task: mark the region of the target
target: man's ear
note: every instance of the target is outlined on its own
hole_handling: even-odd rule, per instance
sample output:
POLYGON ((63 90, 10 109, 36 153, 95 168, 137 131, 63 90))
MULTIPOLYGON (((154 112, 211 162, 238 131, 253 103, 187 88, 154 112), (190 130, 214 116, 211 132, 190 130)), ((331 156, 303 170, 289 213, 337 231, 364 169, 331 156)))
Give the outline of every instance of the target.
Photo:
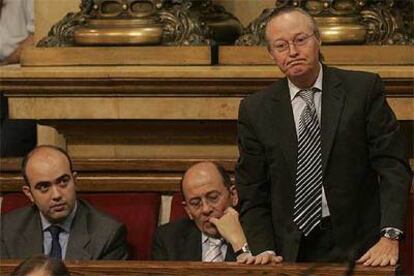
POLYGON ((189 208, 185 201, 182 201, 181 203, 186 213, 191 220, 194 220, 194 217, 192 216, 189 208))
POLYGON ((28 185, 24 185, 22 188, 23 193, 27 196, 32 203, 34 203, 34 199, 32 194, 31 191, 30 187, 28 185))
POLYGON ((76 180, 77 182, 78 173, 75 171, 73 171, 72 174, 72 176, 75 188, 75 191, 77 191, 77 184, 76 180))
POLYGON ((318 42, 318 45, 321 46, 322 44, 322 40, 319 33, 319 35, 318 35, 315 31, 314 36, 318 42))
POLYGON ((274 61, 276 61, 276 56, 275 58, 274 54, 272 54, 270 47, 270 45, 267 45, 267 51, 268 55, 270 58, 271 59, 274 61))
POLYGON ((239 201, 238 193, 235 185, 232 185, 229 189, 231 200, 232 207, 236 207, 238 205, 239 201))
POLYGON ((73 171, 72 174, 72 176, 75 182, 77 180, 78 174, 76 171, 73 171))

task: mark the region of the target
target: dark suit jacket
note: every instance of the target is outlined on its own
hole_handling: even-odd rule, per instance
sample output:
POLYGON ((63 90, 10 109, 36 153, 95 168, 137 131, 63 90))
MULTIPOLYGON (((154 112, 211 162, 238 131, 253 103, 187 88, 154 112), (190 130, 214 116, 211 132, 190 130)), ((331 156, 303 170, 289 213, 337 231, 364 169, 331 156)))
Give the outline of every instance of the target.
MULTIPOLYGON (((381 229, 388 226, 404 229, 407 202, 411 176, 411 170, 405 158, 399 135, 399 126, 392 111, 386 102, 383 92, 383 85, 379 76, 371 73, 341 70, 336 68, 323 66, 323 77, 321 119, 321 131, 323 174, 323 183, 331 216, 335 242, 343 259, 360 254, 377 240, 381 229)), ((296 261, 301 234, 293 220, 297 150, 297 138, 287 79, 285 78, 259 92, 248 97, 240 103, 238 126, 238 140, 240 155, 236 170, 236 180, 241 203, 241 220, 250 246, 254 254, 273 249, 287 261, 296 261)))
MULTIPOLYGON (((119 223, 107 215, 98 211, 84 201, 78 199, 78 205, 71 229, 69 237, 65 259, 89 260, 108 259, 127 259, 126 227, 119 223)), ((24 259, 36 254, 43 254, 43 237, 39 212, 36 206, 32 205, 2 215, 1 224, 1 249, 0 254, 1 258, 24 259)))
MULTIPOLYGON (((192 220, 188 219, 184 219, 178 221, 166 224, 158 227, 155 233, 152 250, 152 260, 158 260, 183 261, 202 261, 202 254, 201 233, 192 220)), ((225 257, 225 261, 235 261, 236 259, 231 245, 227 245, 227 252, 225 257)))

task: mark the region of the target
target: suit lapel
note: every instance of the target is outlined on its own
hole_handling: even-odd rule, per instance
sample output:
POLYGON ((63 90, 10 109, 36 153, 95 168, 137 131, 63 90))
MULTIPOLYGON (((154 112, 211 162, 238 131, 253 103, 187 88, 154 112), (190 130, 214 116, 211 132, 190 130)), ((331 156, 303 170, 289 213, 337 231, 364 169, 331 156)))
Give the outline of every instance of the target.
POLYGON ((273 88, 274 91, 272 99, 270 103, 269 110, 272 120, 275 124, 276 128, 276 134, 272 137, 278 137, 280 148, 288 165, 289 170, 292 177, 294 179, 296 174, 297 158, 297 139, 294 119, 289 90, 286 77, 273 88))
POLYGON ((90 240, 90 234, 89 228, 87 222, 88 211, 85 207, 81 201, 78 201, 78 205, 74 219, 72 223, 71 229, 69 237, 67 250, 65 259, 71 259, 86 260, 91 259, 94 257, 85 249, 90 240))
POLYGON ((183 251, 179 252, 180 259, 190 261, 201 261, 202 259, 201 233, 192 221, 190 221, 189 225, 188 230, 181 238, 181 245, 179 248, 183 251))
POLYGON ((31 211, 33 215, 30 215, 30 219, 27 223, 27 227, 25 229, 24 233, 22 233, 22 241, 24 246, 18 248, 24 248, 24 254, 20 255, 32 256, 36 254, 42 253, 46 254, 49 252, 43 252, 43 234, 40 217, 39 212, 36 207, 32 206, 31 211))
POLYGON ((345 91, 341 85, 341 81, 334 73, 334 72, 325 66, 323 66, 324 73, 323 78, 322 96, 321 123, 321 138, 322 150, 323 172, 325 170, 329 157, 333 142, 339 122, 340 116, 341 116, 345 98, 345 91))

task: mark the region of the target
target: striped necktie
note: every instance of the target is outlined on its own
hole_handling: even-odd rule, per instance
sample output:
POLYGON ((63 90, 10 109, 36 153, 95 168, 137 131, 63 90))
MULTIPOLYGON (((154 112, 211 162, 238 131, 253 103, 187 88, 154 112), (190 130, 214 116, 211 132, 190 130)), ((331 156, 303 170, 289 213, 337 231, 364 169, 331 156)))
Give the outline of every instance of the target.
POLYGON ((209 243, 209 248, 206 253, 204 261, 207 262, 222 262, 223 260, 223 256, 221 251, 221 247, 223 243, 223 241, 219 239, 215 239, 209 238, 207 241, 208 245, 209 243))
POLYGON ((313 99, 314 91, 318 88, 314 88, 310 90, 301 90, 298 95, 306 102, 306 106, 300 116, 299 124, 297 168, 296 176, 295 193, 294 216, 293 214, 294 221, 305 236, 308 236, 311 231, 320 223, 322 206, 322 165, 321 150, 320 127, 313 99))

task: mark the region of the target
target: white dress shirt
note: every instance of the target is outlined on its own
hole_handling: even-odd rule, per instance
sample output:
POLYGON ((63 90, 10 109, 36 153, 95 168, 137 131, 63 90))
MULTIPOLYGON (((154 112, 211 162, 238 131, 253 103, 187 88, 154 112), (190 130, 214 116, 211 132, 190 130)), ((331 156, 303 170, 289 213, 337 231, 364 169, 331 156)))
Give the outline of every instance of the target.
POLYGON ((29 35, 34 33, 34 15, 33 0, 3 0, 3 7, 1 8, 0 21, 0 63, 7 57, 14 52, 14 50, 18 47, 19 43, 29 36, 29 35))

